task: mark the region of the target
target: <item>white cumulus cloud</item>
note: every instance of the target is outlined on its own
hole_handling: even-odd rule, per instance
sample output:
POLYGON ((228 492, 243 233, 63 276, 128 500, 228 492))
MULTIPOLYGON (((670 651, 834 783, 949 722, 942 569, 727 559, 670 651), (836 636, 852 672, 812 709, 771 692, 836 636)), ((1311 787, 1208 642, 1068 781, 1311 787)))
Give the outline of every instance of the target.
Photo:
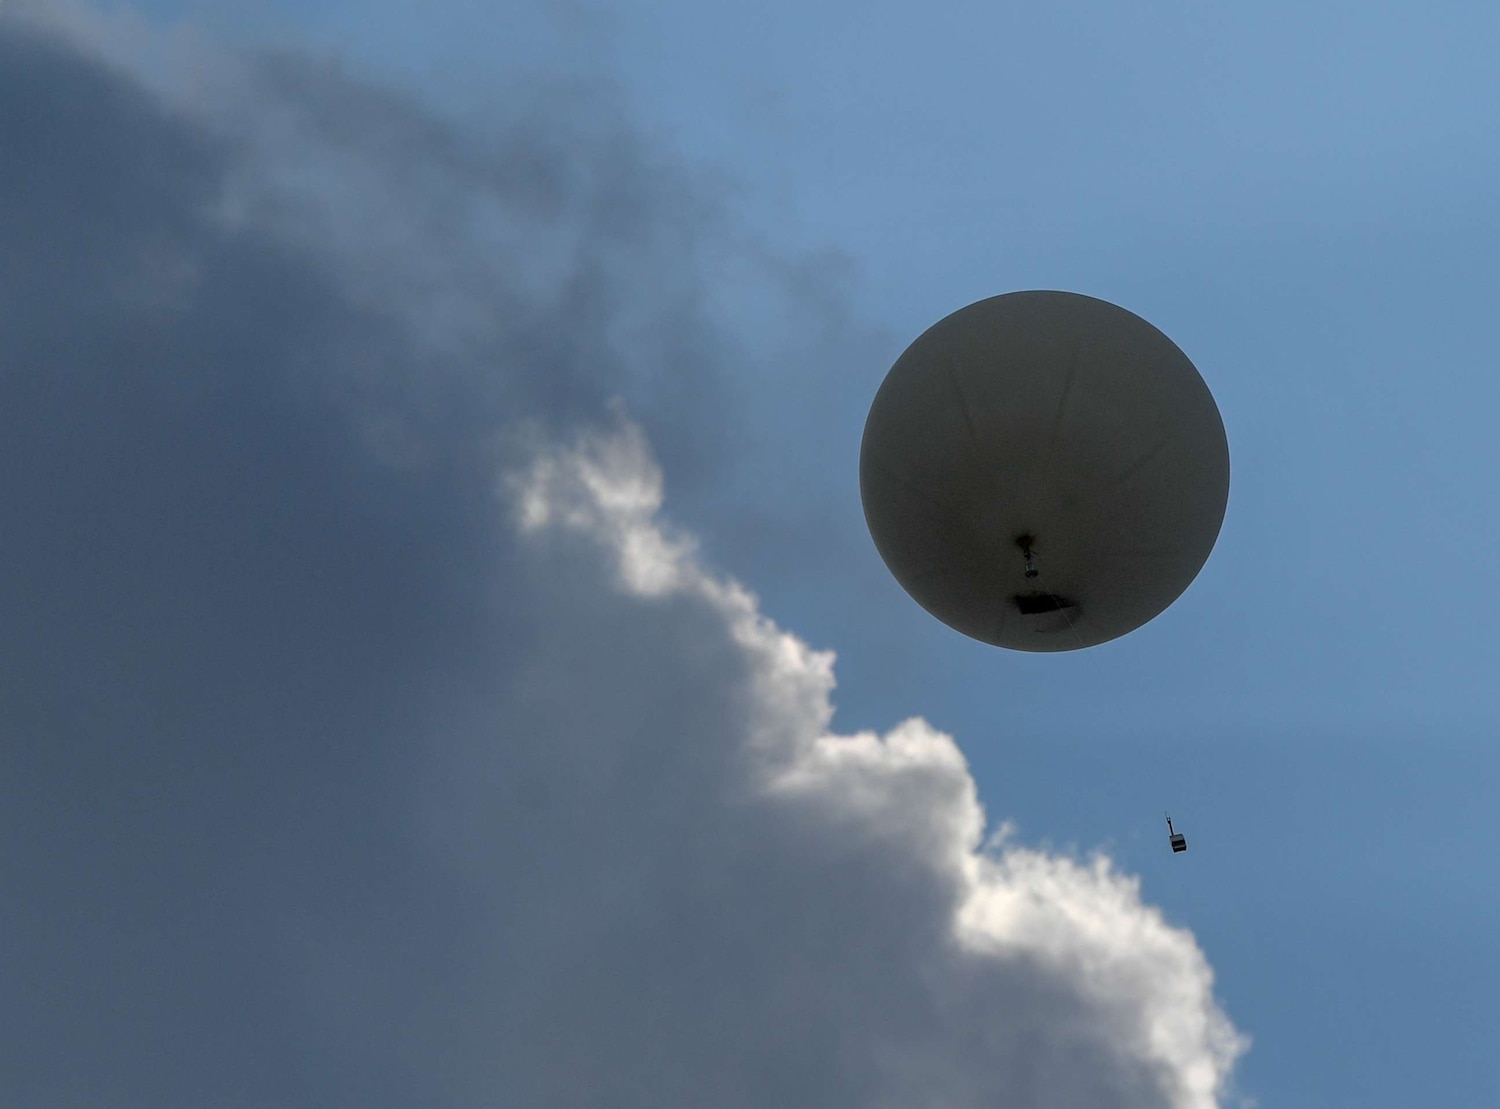
MULTIPOLYGON (((817 918, 850 913, 852 897, 860 918, 881 923, 843 936, 850 949, 874 944, 911 964, 887 969, 912 992, 891 996, 888 983, 849 975, 831 964, 822 980, 803 984, 854 1017, 840 1063, 882 1076, 865 1104, 1064 1106, 1110 1104, 1202 1109, 1221 1104, 1233 1063, 1247 1044, 1213 1001, 1211 968, 1191 937, 1141 901, 1138 881, 1117 872, 1103 856, 1084 862, 1023 848, 1004 835, 982 849, 984 814, 962 753, 953 739, 919 718, 901 722, 885 734, 833 732, 834 655, 812 648, 762 615, 752 592, 700 564, 694 543, 662 521, 662 476, 639 429, 624 418, 613 432, 585 434, 568 447, 549 446, 505 484, 519 527, 535 540, 554 530, 582 537, 606 555, 616 589, 645 606, 691 605, 732 648, 732 661, 709 679, 743 685, 739 718, 691 741, 725 745, 724 756, 741 771, 754 816, 735 806, 698 810, 709 826, 688 832, 716 843, 770 824, 797 828, 803 840, 777 838, 761 845, 759 865, 803 868, 811 856, 835 871, 845 859, 857 861, 857 880, 832 880, 822 895, 840 904, 791 907, 790 930, 800 909, 817 918), (880 1006, 903 1006, 914 1019, 894 1042, 880 1031, 880 1006)), ((796 1026, 799 1013, 766 1011, 767 1022, 796 1026)))

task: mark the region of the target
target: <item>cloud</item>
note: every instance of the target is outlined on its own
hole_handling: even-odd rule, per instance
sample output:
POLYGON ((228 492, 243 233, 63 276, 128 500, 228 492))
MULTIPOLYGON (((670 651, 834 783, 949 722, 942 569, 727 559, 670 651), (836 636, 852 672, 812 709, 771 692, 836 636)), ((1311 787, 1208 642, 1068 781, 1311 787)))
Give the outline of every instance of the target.
POLYGON ((879 735, 832 732, 833 659, 778 628, 663 515, 662 455, 712 481, 728 366, 703 292, 705 253, 725 249, 712 201, 652 157, 621 119, 543 97, 476 141, 387 90, 289 54, 245 59, 190 43, 181 69, 77 7, 43 21, 0 20, 0 391, 0 583, 4 806, 19 848, 6 853, 7 942, 0 950, 0 1095, 24 1105, 1170 1106, 1213 1106, 1241 1044, 1214 1002, 1204 956, 1104 861, 1076 862, 1005 843, 982 849, 983 815, 959 747, 918 719, 879 735))
MULTIPOLYGON (((698 881, 735 888, 758 921, 756 957, 769 963, 752 973, 714 912, 703 912, 680 954, 737 981, 735 1042, 757 1055, 765 1038, 798 1028, 826 1073, 817 1105, 1214 1105, 1243 1042, 1212 1001, 1212 972, 1190 937, 1141 903, 1137 884, 1099 857, 1085 864, 1000 842, 980 851, 984 819, 963 756, 952 739, 915 718, 882 735, 832 733, 833 655, 813 650, 760 615, 753 594, 701 566, 692 543, 661 525, 662 479, 639 430, 625 423, 612 434, 584 434, 572 448, 547 451, 507 484, 522 532, 545 544, 553 533, 577 534, 605 553, 617 591, 650 606, 682 607, 718 631, 723 693, 677 677, 692 666, 659 648, 660 678, 675 705, 727 698, 737 706, 708 736, 678 732, 683 748, 710 743, 724 761, 702 797, 674 801, 694 814, 680 824, 697 842, 698 881)), ((737 1074, 738 1089, 706 1087, 693 1093, 729 1104, 763 1104, 784 1094, 737 1074)), ((682 1017, 702 1018, 695 999, 684 999, 682 1017)), ((661 858, 652 830, 640 852, 661 858)), ((706 635, 698 633, 689 648, 701 656, 706 635)), ((636 823, 628 820, 612 834, 629 836, 636 823)))

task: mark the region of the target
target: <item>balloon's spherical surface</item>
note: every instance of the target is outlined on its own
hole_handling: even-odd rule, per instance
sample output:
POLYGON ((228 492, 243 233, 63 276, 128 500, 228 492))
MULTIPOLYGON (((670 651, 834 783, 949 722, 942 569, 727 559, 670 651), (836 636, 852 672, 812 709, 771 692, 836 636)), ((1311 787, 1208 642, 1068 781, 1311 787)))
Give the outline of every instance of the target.
POLYGON ((861 448, 860 483, 865 515, 877 549, 899 583, 930 613, 959 631, 989 644, 1026 651, 1063 651, 1103 643, 1138 628, 1167 608, 1193 581, 1215 545, 1228 501, 1229 455, 1223 424, 1212 394, 1187 356, 1154 326, 1118 306, 1080 294, 1027 290, 984 299, 947 316, 918 337, 890 369, 871 406, 861 448))

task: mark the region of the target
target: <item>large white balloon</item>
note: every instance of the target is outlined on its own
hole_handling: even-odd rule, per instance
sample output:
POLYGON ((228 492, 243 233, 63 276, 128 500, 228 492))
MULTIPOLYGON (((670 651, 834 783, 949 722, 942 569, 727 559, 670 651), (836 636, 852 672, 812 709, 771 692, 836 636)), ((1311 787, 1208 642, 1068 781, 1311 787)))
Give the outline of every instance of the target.
POLYGON ((932 615, 971 637, 996 645, 1026 651, 1062 651, 1099 644, 1133 631, 1168 607, 1190 584, 1210 554, 1221 526, 1228 498, 1229 456, 1223 425, 1215 401, 1192 363, 1166 336, 1136 315, 1104 301, 1068 292, 1026 291, 989 298, 957 311, 928 329, 899 357, 875 397, 865 428, 860 461, 861 492, 867 521, 878 550, 900 584, 932 615))

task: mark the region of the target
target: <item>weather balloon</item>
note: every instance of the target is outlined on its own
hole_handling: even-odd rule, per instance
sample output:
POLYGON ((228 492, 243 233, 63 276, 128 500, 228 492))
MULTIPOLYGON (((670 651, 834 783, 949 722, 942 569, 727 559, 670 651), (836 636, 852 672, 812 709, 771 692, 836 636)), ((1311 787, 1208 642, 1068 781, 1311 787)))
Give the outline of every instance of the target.
POLYGON ((898 582, 931 614, 964 634, 994 645, 1025 651, 1063 651, 1100 644, 1139 628, 1172 604, 1195 578, 1215 545, 1228 501, 1229 457, 1223 424, 1211 393, 1188 357, 1152 324, 1106 301, 1063 291, 1025 291, 988 298, 958 310, 926 330, 897 360, 878 391, 867 419, 860 457, 860 485, 865 514, 876 547, 898 582))

